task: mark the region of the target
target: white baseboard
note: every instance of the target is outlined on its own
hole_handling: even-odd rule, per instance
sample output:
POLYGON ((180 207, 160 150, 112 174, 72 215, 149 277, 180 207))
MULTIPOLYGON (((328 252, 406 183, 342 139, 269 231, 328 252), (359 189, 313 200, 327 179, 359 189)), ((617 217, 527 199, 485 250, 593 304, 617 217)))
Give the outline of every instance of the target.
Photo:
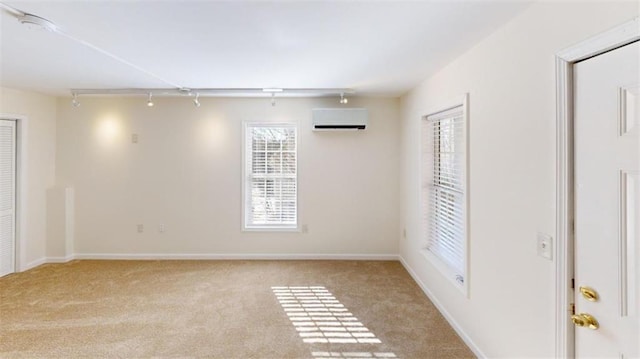
POLYGON ((29 270, 41 265, 47 263, 46 258, 43 257, 43 258, 38 259, 26 264, 27 265, 22 266, 20 269, 21 272, 29 270))
POLYGON ((465 343, 478 358, 487 358, 476 344, 455 320, 446 310, 440 302, 422 281, 404 259, 400 254, 398 257, 401 263, 414 280, 420 287, 426 295, 431 301, 465 343))
POLYGON ((395 254, 121 254, 96 253, 92 254, 74 254, 64 257, 45 257, 31 262, 21 268, 21 272, 31 269, 46 263, 65 263, 75 259, 82 260, 360 260, 383 261, 399 261, 399 256, 395 254))
POLYGON ((84 254, 75 254, 72 259, 82 259, 87 260, 91 259, 100 260, 369 260, 396 261, 400 258, 395 254, 219 254, 215 253, 205 254, 130 254, 86 253, 84 254))
POLYGON ((46 263, 65 263, 75 259, 75 256, 73 255, 68 255, 70 256, 62 257, 46 257, 46 263))

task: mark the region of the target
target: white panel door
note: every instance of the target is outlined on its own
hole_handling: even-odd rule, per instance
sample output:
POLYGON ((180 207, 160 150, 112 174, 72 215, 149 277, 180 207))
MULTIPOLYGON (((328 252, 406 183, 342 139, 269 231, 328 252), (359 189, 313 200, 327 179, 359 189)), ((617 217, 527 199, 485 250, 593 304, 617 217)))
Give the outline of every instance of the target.
POLYGON ((575 291, 576 357, 639 358, 640 351, 640 156, 640 43, 636 42, 576 64, 574 68, 575 110, 575 291), (588 327, 590 319, 582 314, 591 315, 598 323, 598 329, 588 327), (593 289, 595 296, 587 289, 593 289))
POLYGON ((4 120, 0 120, 0 277, 15 272, 15 192, 16 187, 15 183, 16 175, 16 136, 15 121, 4 120))

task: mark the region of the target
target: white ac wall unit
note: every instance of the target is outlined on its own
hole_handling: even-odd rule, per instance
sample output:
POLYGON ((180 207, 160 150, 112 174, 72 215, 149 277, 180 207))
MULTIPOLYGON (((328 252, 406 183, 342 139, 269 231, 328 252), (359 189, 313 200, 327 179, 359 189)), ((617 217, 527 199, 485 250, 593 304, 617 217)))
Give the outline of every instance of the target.
POLYGON ((364 130, 368 123, 368 111, 363 108, 318 108, 316 109, 312 109, 312 123, 314 131, 327 131, 364 130))

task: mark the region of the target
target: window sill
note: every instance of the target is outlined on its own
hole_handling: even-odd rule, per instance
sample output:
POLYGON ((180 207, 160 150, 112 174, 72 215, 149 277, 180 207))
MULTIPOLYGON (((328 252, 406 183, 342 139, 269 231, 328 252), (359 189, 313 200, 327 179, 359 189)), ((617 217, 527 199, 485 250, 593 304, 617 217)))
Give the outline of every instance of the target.
POLYGON ((426 249, 422 249, 421 252, 427 261, 441 273, 447 280, 467 298, 469 298, 468 283, 468 273, 465 273, 464 279, 464 283, 459 283, 456 279, 456 272, 431 252, 426 249))
POLYGON ((241 230, 244 232, 301 232, 300 228, 296 226, 294 227, 263 227, 253 226, 251 227, 245 227, 241 230))

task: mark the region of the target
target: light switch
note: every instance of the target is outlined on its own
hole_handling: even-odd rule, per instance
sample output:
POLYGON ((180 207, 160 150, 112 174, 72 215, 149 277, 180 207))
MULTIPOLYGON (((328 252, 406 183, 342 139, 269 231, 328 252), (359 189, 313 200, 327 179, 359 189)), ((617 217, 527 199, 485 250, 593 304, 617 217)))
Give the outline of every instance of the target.
POLYGON ((542 257, 552 260, 553 256, 552 257, 553 249, 553 238, 547 234, 541 233, 537 233, 537 254, 542 257))

